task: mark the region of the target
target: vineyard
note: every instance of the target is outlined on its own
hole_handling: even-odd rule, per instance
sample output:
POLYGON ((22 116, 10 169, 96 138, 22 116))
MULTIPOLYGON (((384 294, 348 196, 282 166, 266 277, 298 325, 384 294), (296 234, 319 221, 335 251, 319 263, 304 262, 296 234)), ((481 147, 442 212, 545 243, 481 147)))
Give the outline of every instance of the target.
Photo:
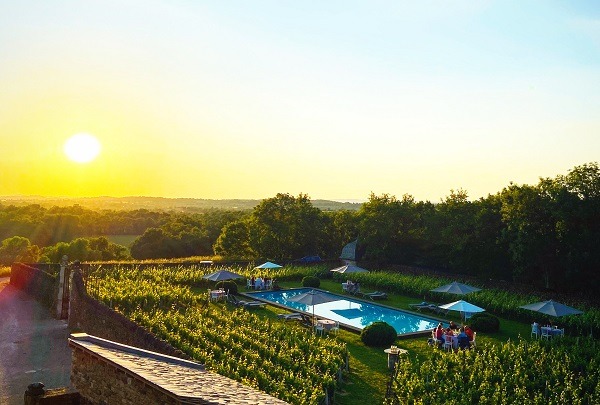
POLYGON ((393 396, 387 400, 386 404, 524 404, 556 405, 571 404, 591 405, 600 403, 600 343, 590 338, 565 338, 552 341, 529 341, 509 342, 498 345, 486 345, 476 350, 449 353, 439 350, 432 350, 426 359, 416 362, 406 361, 399 363, 393 384, 393 396))
POLYGON ((346 365, 348 355, 345 344, 333 339, 316 337, 312 332, 299 326, 287 325, 281 322, 269 322, 244 309, 227 310, 221 304, 206 306, 206 296, 193 293, 187 283, 195 283, 194 279, 206 269, 189 270, 181 267, 167 268, 121 268, 114 266, 94 273, 90 281, 91 291, 95 297, 135 321, 215 372, 247 384, 291 403, 302 404, 317 404, 322 402, 326 395, 331 396, 346 365))
MULTIPOLYGON (((202 276, 215 269, 180 264, 171 266, 137 266, 129 264, 102 266, 88 276, 88 290, 93 296, 127 316, 214 371, 259 389, 294 404, 321 403, 339 389, 346 389, 339 383, 349 355, 344 338, 320 338, 303 328, 222 304, 206 304, 206 294, 198 293, 210 285, 202 276)), ((404 343, 414 352, 399 364, 389 386, 386 402, 390 404, 461 404, 465 403, 584 404, 600 403, 600 347, 598 342, 587 335, 598 328, 598 308, 586 308, 584 316, 561 318, 561 324, 570 325, 573 337, 547 341, 512 340, 507 342, 490 338, 491 343, 479 344, 476 350, 454 353, 428 348, 423 338, 397 342, 401 347, 404 343)), ((363 285, 407 296, 424 296, 441 299, 428 291, 447 281, 434 277, 375 272, 353 276, 363 285)), ((469 300, 491 309, 494 314, 518 319, 529 315, 517 309, 519 305, 537 300, 534 295, 517 295, 498 289, 487 289, 471 296, 469 300)), ((296 281, 307 275, 325 276, 322 268, 286 267, 270 271, 269 275, 279 280, 296 281)), ((246 277, 256 273, 251 266, 234 270, 246 277)), ((353 403, 351 398, 336 398, 336 402, 353 403)))

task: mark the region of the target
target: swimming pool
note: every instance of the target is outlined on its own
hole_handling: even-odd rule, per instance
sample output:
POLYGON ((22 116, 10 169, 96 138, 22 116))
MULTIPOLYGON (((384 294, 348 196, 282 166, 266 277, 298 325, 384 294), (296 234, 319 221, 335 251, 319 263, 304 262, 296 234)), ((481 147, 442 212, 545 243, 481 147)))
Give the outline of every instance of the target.
MULTIPOLYGON (((318 290, 336 300, 314 306, 314 314, 318 317, 339 321, 341 325, 361 330, 375 321, 383 321, 393 326, 398 335, 424 332, 435 328, 441 321, 374 303, 364 301, 345 296, 324 291, 318 290)), ((289 299, 311 290, 311 288, 299 288, 286 290, 253 292, 245 293, 254 298, 279 305, 295 311, 302 311, 309 314, 313 314, 313 306, 291 301, 289 299)))

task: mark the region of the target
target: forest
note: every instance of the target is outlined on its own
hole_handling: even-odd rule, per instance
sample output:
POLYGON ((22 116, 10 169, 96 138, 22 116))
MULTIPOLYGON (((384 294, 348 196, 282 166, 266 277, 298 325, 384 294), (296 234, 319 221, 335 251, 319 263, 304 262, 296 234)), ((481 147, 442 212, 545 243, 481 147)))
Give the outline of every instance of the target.
POLYGON ((588 291, 600 282, 600 167, 594 162, 581 165, 553 178, 540 178, 536 185, 509 184, 502 191, 471 201, 466 190, 451 190, 450 194, 439 202, 417 201, 411 196, 373 195, 357 209, 324 210, 316 207, 307 195, 280 194, 263 200, 250 209, 197 208, 193 211, 136 209, 130 210, 87 208, 80 205, 45 207, 39 204, 0 203, 0 263, 25 262, 57 262, 66 253, 70 259, 87 261, 165 259, 199 256, 219 256, 226 260, 252 260, 263 259, 287 261, 307 255, 319 255, 326 259, 336 259, 345 244, 357 239, 360 259, 378 269, 397 263, 460 273, 481 278, 522 282, 557 291, 588 291), (109 240, 116 235, 135 235, 131 246, 119 245, 109 240))

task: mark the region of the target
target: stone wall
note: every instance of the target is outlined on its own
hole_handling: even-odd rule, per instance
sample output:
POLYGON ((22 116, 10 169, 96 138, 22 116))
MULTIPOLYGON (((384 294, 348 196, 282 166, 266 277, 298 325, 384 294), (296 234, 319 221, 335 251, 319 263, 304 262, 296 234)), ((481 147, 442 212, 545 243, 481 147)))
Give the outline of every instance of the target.
POLYGON ((14 263, 11 268, 10 284, 22 290, 50 309, 54 309, 56 305, 58 293, 58 277, 48 273, 41 269, 37 268, 33 265, 20 263, 14 263))
POLYGON ((181 403, 176 399, 166 394, 157 388, 143 382, 123 370, 80 350, 74 349, 73 354, 71 377, 72 384, 77 387, 81 396, 85 398, 90 404, 116 404, 131 405, 176 404, 181 403))
POLYGON ((112 341, 180 358, 189 359, 187 355, 138 325, 134 322, 91 297, 86 292, 81 274, 75 270, 72 274, 69 321, 69 327, 73 330, 77 330, 112 341))

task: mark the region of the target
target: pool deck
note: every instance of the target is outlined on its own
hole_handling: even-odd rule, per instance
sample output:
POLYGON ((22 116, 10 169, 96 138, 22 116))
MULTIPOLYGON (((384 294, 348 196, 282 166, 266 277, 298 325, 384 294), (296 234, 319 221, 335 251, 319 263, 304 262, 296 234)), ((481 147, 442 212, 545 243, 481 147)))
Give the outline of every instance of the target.
MULTIPOLYGON (((447 321, 436 317, 428 316, 423 316, 423 313, 398 308, 383 304, 379 302, 375 303, 372 301, 363 299, 353 296, 344 295, 326 290, 315 288, 310 288, 322 292, 361 302, 372 305, 376 305, 390 309, 405 312, 422 318, 429 319, 447 324, 447 321)), ((251 299, 263 302, 269 305, 290 311, 304 314, 312 317, 314 315, 309 312, 294 309, 278 303, 255 296, 253 292, 247 291, 245 292, 239 292, 239 294, 251 299)), ((433 329, 434 328, 422 331, 405 333, 397 335, 399 339, 406 339, 426 336, 430 335, 433 329)), ((340 322, 340 328, 361 334, 362 329, 340 322)), ((280 291, 303 289, 307 287, 299 287, 297 288, 281 289, 280 291)), ((321 316, 315 315, 315 319, 328 319, 321 316)), ((271 291, 269 290, 260 290, 260 292, 271 291)))

